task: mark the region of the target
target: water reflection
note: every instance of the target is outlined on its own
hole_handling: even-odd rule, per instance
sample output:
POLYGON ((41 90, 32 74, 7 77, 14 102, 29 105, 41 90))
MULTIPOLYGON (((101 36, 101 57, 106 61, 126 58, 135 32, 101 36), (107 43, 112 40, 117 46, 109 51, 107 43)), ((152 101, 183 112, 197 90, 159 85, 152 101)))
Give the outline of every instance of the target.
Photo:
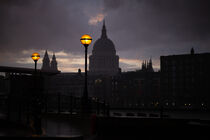
POLYGON ((71 122, 73 121, 63 119, 49 118, 48 119, 44 119, 43 122, 43 127, 46 134, 46 136, 55 137, 72 137, 81 136, 82 134, 80 130, 71 122))
POLYGON ((210 120, 210 112, 194 111, 162 111, 164 112, 156 111, 141 111, 133 110, 135 111, 125 110, 126 111, 118 110, 112 110, 110 114, 114 117, 130 117, 145 118, 149 117, 160 118, 161 116, 162 115, 162 117, 166 118, 183 119, 195 119, 206 120, 210 120), (161 114, 162 112, 163 114, 161 114))

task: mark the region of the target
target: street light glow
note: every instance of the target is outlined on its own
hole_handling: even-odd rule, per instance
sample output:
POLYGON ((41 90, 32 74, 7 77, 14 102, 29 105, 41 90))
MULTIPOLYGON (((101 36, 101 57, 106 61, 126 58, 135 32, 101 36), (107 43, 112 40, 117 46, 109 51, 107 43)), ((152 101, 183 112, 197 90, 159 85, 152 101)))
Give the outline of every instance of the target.
POLYGON ((82 36, 80 40, 83 45, 87 45, 91 44, 92 40, 92 37, 90 35, 86 34, 82 36))
POLYGON ((38 61, 40 58, 40 54, 38 53, 33 53, 32 56, 31 56, 34 61, 38 61))

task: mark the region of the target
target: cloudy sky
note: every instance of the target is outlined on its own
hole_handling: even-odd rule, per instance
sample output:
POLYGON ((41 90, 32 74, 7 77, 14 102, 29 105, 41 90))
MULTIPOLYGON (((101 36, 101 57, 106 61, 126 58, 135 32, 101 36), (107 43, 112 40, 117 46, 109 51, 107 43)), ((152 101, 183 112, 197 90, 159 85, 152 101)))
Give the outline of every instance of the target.
MULTIPOLYGON (((125 71, 139 69, 143 60, 153 59, 153 65, 157 70, 159 67, 159 59, 161 55, 185 54, 190 52, 190 48, 194 47, 196 53, 210 52, 210 0, 0 0, 0 66, 12 66, 33 68, 34 64, 30 57, 33 52, 39 52, 42 58, 39 61, 38 66, 40 69, 42 60, 45 50, 48 50, 50 60, 54 51, 57 58, 59 70, 63 72, 70 72, 77 71, 78 68, 84 69, 84 49, 80 43, 80 37, 84 34, 90 34, 95 42, 100 37, 103 20, 105 17, 108 37, 114 42, 117 53, 120 57, 120 67, 125 71)), ((93 43, 89 48, 89 56, 92 51, 93 43)))

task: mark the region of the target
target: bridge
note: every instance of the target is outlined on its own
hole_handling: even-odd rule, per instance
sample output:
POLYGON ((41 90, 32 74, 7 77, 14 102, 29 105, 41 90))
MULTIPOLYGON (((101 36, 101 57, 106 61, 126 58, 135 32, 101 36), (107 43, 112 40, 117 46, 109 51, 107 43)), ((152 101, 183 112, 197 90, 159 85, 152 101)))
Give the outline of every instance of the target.
MULTIPOLYGON (((13 67, 4 66, 0 66, 0 72, 3 72, 13 74, 32 74, 34 73, 34 69, 30 68, 13 67)), ((38 73, 42 74, 51 75, 59 74, 61 72, 59 71, 49 71, 49 70, 47 71, 38 69, 37 72, 38 73)))

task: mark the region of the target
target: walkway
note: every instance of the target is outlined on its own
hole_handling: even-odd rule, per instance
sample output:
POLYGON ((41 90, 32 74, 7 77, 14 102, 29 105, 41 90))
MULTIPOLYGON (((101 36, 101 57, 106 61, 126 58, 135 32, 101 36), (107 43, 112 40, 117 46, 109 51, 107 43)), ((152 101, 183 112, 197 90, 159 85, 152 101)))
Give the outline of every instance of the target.
MULTIPOLYGON (((76 116, 71 116, 68 114, 50 114, 43 116, 42 125, 42 126, 44 134, 38 137, 62 138, 79 139, 85 139, 90 137, 91 133, 90 121, 90 117, 81 118, 75 115, 76 116)), ((9 122, 4 119, 0 119, 0 137, 32 137, 32 132, 34 131, 30 128, 17 123, 13 123, 9 122)))

